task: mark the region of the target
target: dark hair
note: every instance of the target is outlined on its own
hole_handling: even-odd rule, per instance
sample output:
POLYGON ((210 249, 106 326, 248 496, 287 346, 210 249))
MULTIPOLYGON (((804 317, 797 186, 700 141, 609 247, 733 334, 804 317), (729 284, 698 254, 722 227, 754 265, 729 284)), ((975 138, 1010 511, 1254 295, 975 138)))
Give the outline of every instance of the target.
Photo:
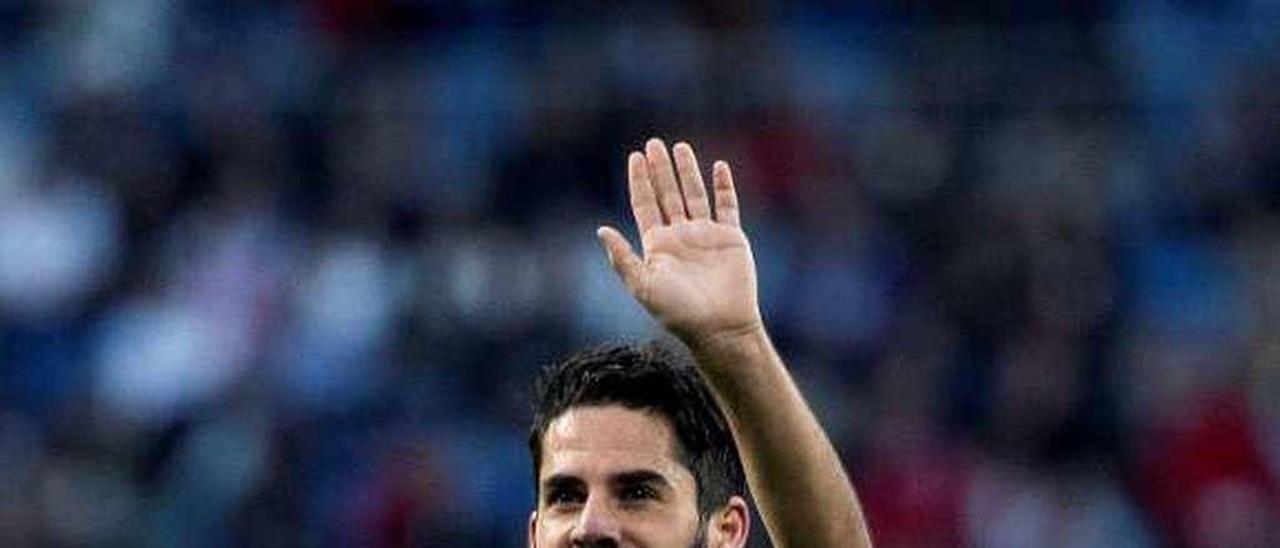
POLYGON ((732 435, 720 410, 698 372, 686 357, 663 345, 652 343, 643 345, 614 343, 584 350, 544 368, 535 383, 534 414, 528 441, 533 460, 535 492, 542 458, 542 439, 550 423, 571 408, 582 406, 620 405, 629 409, 653 412, 667 420, 674 430, 677 446, 677 458, 692 474, 696 481, 698 511, 703 518, 726 504, 732 495, 746 496, 745 480, 732 435))

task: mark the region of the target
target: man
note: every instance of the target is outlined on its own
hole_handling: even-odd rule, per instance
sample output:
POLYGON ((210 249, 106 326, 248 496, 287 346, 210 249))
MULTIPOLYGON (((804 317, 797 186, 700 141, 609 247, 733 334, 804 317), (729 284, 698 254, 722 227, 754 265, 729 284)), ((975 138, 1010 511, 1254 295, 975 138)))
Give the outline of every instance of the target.
POLYGON ((775 546, 871 546, 859 503, 830 442, 805 402, 767 336, 758 306, 754 263, 748 242, 739 225, 738 201, 727 163, 714 163, 710 199, 692 148, 683 142, 669 149, 657 138, 628 157, 630 203, 640 233, 641 256, 615 228, 601 227, 597 233, 611 264, 633 296, 692 352, 697 371, 681 365, 679 359, 654 349, 617 346, 585 352, 547 369, 539 383, 539 409, 529 438, 536 468, 538 501, 529 521, 529 546, 541 548, 609 546, 744 547, 751 526, 741 480, 744 475, 775 546), (732 454, 735 439, 741 468, 732 454))

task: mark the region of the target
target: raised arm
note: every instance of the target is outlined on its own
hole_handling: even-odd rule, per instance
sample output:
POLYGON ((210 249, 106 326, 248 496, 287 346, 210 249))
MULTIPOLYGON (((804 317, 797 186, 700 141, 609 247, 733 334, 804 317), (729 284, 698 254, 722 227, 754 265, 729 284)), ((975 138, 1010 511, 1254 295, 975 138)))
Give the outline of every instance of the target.
POLYGON ((699 367, 729 421, 751 489, 774 544, 779 547, 870 547, 871 543, 859 503, 833 447, 799 391, 767 335, 758 306, 755 267, 748 241, 740 226, 737 196, 730 170, 725 162, 714 163, 710 199, 691 146, 678 142, 669 153, 662 141, 651 139, 643 152, 633 152, 628 159, 630 201, 640 235, 641 254, 637 254, 619 230, 602 226, 597 232, 611 263, 632 295, 660 322, 692 349, 699 367))

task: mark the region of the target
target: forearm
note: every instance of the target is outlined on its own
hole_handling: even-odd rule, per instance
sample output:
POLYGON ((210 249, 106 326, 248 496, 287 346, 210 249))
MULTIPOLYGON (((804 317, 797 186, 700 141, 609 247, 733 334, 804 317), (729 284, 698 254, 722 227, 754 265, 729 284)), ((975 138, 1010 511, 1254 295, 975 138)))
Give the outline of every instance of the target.
POLYGON ((727 418, 735 437, 748 481, 771 537, 778 547, 871 546, 862 512, 851 484, 829 439, 806 403, 763 328, 724 336, 704 338, 685 337, 705 377, 727 418))

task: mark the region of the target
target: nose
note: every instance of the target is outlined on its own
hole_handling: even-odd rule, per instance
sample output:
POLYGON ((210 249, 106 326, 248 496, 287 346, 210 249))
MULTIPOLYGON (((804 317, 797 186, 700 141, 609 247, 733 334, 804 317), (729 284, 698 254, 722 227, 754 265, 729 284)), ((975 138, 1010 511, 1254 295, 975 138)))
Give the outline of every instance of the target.
POLYGON ((613 509, 605 497, 595 496, 589 496, 582 509, 574 526, 571 538, 574 547, 585 548, 612 548, 618 545, 620 537, 620 524, 613 509))

